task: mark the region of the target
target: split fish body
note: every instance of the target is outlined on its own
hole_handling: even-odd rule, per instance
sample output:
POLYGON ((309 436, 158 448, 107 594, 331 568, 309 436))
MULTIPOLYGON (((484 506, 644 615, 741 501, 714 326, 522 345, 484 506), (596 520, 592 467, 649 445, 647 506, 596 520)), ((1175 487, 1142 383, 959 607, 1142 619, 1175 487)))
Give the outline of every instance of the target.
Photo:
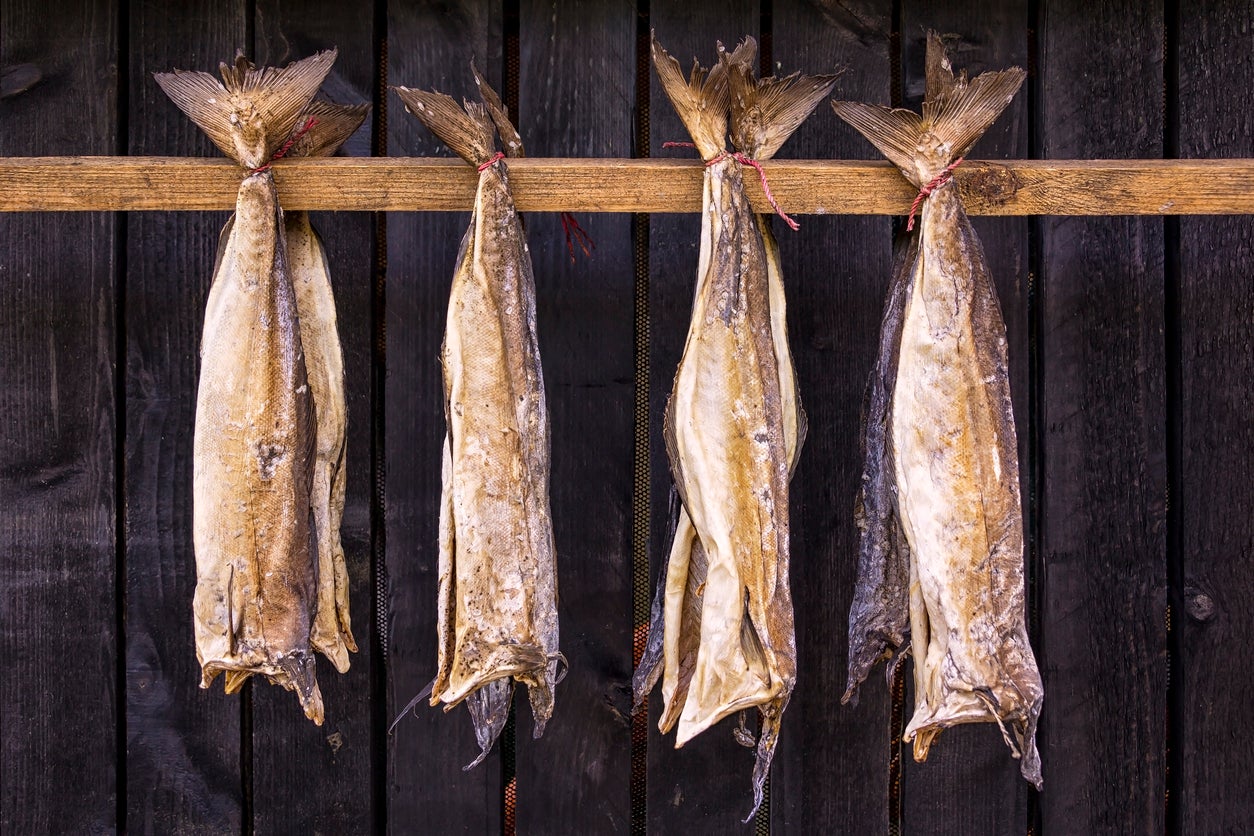
POLYGON ((340 532, 344 510, 347 472, 345 462, 347 419, 343 356, 325 251, 305 212, 293 212, 286 215, 285 234, 309 385, 316 408, 316 440, 310 503, 313 516, 319 581, 316 614, 312 627, 311 642, 315 649, 327 656, 341 673, 350 668, 348 653, 358 650, 351 632, 348 594, 349 582, 340 532))
POLYGON ((921 248, 905 309, 892 411, 893 458, 901 521, 913 555, 910 610, 917 702, 904 739, 913 740, 917 756, 925 757, 932 738, 944 727, 965 722, 985 722, 993 716, 1020 729, 1020 738, 1041 699, 1041 685, 1024 625, 1023 537, 1016 434, 1009 388, 1005 330, 983 252, 951 183, 935 191, 922 210, 921 248))
MULTIPOLYGON (((674 60, 654 42, 654 63, 665 89, 705 161, 699 264, 689 331, 666 412, 664 432, 677 494, 682 501, 663 579, 653 604, 649 640, 632 682, 637 706, 660 678, 664 703, 659 727, 664 733, 677 725, 677 748, 730 714, 756 707, 762 715, 753 776, 754 812, 761 803, 783 715, 798 675, 790 574, 789 482, 807 431, 787 337, 785 296, 779 254, 768 216, 755 215, 744 190, 744 165, 770 158, 833 85, 832 75, 755 79, 756 42, 749 37, 730 54, 720 47, 720 62, 708 72, 698 66, 686 81, 674 60), (724 149, 729 115, 734 154, 724 149)), ((744 746, 756 745, 742 718, 735 736, 744 746)))
MULTIPOLYGON (((285 236, 309 384, 317 418, 316 447, 310 503, 313 515, 319 583, 315 618, 312 625, 311 642, 342 673, 350 669, 349 653, 358 649, 352 634, 349 604, 349 576, 340 534, 346 495, 346 440, 348 419, 343 352, 338 332, 337 315, 327 256, 321 239, 312 226, 307 212, 289 212, 285 214, 285 236)), ((317 100, 304 110, 287 156, 323 156, 332 154, 357 128, 368 113, 368 106, 343 106, 317 100)))
POLYGON ((437 620, 438 670, 431 687, 430 704, 451 707, 466 700, 481 751, 467 769, 482 761, 505 725, 516 682, 526 685, 534 719, 534 737, 540 737, 553 712, 558 671, 557 568, 549 498, 550 446, 548 417, 536 327, 536 290, 525 234, 510 191, 508 168, 495 151, 496 133, 510 157, 523 155, 522 143, 495 91, 474 71, 483 103, 466 103, 464 110, 444 94, 396 87, 406 107, 466 161, 480 170, 471 223, 462 241, 450 293, 442 360, 447 428, 443 451, 437 620))
POLYGON ((968 77, 953 73, 938 35, 928 35, 927 91, 922 114, 853 102, 834 102, 837 113, 870 139, 923 195, 919 228, 899 253, 882 323, 879 357, 868 388, 863 431, 864 473, 855 515, 862 533, 857 586, 850 614, 849 686, 843 701, 851 701, 872 665, 902 649, 908 636, 914 662, 915 710, 902 737, 913 741, 915 760, 923 761, 942 729, 959 723, 996 722, 1027 780, 1041 787, 1041 770, 1034 738, 1044 692, 1026 631, 1022 523, 1016 435, 1009 388, 1006 332, 984 254, 948 173, 1012 100, 1025 75, 1017 68, 968 77))
POLYGON ((240 187, 235 216, 225 231, 206 311, 194 438, 194 539, 197 558, 197 583, 193 605, 198 656, 202 666, 202 687, 207 687, 219 672, 226 671, 228 691, 235 691, 250 674, 259 673, 296 692, 307 715, 320 724, 323 710, 309 638, 319 579, 312 555, 310 497, 314 468, 315 418, 300 337, 295 295, 288 270, 282 222, 272 178, 268 172, 249 176, 240 187))
POLYGON ((342 366, 321 329, 334 326, 333 304, 309 288, 312 270, 326 271, 306 220, 288 219, 295 239, 296 268, 303 278, 300 295, 294 285, 286 221, 278 204, 273 175, 267 163, 292 133, 334 60, 330 50, 280 68, 256 68, 239 55, 233 65, 220 65, 221 81, 208 73, 176 71, 155 76, 166 93, 223 151, 248 170, 238 190, 236 212, 223 230, 205 315, 193 445, 193 528, 197 575, 192 615, 203 688, 224 672, 227 693, 235 692, 254 673, 295 692, 307 716, 320 726, 324 709, 316 678, 315 646, 328 651, 337 664, 348 665, 325 640, 311 643, 321 601, 335 577, 320 566, 318 542, 329 529, 332 504, 343 505, 342 481, 337 499, 310 502, 315 485, 327 484, 326 497, 336 495, 336 479, 318 461, 342 457, 342 366), (311 385, 299 308, 302 295, 310 299, 312 359, 317 365, 311 385), (329 397, 320 423, 314 397, 332 394, 339 374, 341 402, 329 397))

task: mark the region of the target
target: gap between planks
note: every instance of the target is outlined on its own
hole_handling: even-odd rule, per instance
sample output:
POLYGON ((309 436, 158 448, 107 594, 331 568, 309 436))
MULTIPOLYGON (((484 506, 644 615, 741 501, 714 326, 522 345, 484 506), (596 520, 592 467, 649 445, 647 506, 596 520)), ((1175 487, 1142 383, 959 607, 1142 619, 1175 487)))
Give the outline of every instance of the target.
MULTIPOLYGON (((1254 214, 1254 159, 1218 160, 1029 160, 964 162, 955 175, 969 215, 1157 215, 1254 214)), ((233 209, 242 170, 229 160, 155 157, 0 157, 0 211, 153 211, 233 209)), ((461 160, 442 158, 332 158, 277 161, 273 168, 282 206, 290 210, 386 211, 470 211, 478 174, 461 160)), ((699 160, 522 158, 507 161, 515 199, 520 212, 549 211, 660 213, 701 211, 702 165, 699 160)), ((906 214, 916 192, 888 162, 779 160, 763 163, 772 192, 785 212, 802 214, 906 214)), ((750 199, 758 211, 771 212, 756 176, 745 176, 750 199)))

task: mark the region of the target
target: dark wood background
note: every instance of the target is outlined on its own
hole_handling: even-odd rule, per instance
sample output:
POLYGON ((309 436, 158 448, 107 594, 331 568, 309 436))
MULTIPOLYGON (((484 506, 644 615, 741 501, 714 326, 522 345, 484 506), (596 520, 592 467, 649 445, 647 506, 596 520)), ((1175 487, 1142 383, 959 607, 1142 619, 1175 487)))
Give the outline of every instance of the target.
MULTIPOLYGON (((344 531, 359 652, 344 677, 321 665, 327 725, 314 728, 288 693, 258 681, 236 697, 199 689, 192 639, 191 446, 201 319, 222 212, 0 214, 0 831, 7 833, 697 833, 1204 834, 1254 832, 1247 754, 1254 697, 1250 647, 1254 637, 1254 218, 977 218, 1007 318, 1028 530, 1030 626, 1047 693, 1040 734, 1046 790, 1030 791, 991 724, 948 730, 926 764, 915 765, 898 740, 912 695, 873 677, 856 708, 841 707, 856 534, 851 512, 858 475, 858 415, 887 283, 894 220, 882 217, 803 216, 799 233, 781 230, 792 342, 811 432, 793 485, 793 575, 801 669, 762 815, 746 826, 752 757, 720 726, 676 752, 672 740, 631 725, 629 680, 648 596, 668 535, 668 478, 659 433, 661 409, 683 342, 697 257, 696 216, 584 215, 596 252, 572 265, 555 216, 528 217, 553 435, 553 514, 559 551, 561 643, 571 667, 545 738, 533 742, 526 708, 482 767, 462 773, 476 748, 466 713, 423 710, 388 733, 390 719, 433 676, 437 498, 442 420, 438 359, 446 298, 465 213, 317 214, 330 253, 350 387, 349 489, 344 531)), ((1254 3, 1117 0, 627 2, 508 0, 348 3, 329 0, 0 0, 0 64, 35 63, 42 83, 0 103, 0 154, 215 154, 207 139, 161 95, 150 74, 173 67, 209 69, 242 47, 260 62, 282 63, 334 44, 341 52, 325 90, 335 100, 373 102, 374 116, 347 147, 350 155, 447 155, 385 88, 392 83, 469 93, 472 55, 507 95, 531 156, 648 156, 686 135, 643 60, 649 27, 683 63, 749 33, 761 38, 765 67, 822 72, 843 67, 837 97, 915 105, 921 99, 924 30, 943 31, 959 68, 1028 67, 1030 81, 972 157, 1129 158, 1254 156, 1254 3)), ((874 151, 822 105, 780 154, 800 158, 875 158, 874 151)))

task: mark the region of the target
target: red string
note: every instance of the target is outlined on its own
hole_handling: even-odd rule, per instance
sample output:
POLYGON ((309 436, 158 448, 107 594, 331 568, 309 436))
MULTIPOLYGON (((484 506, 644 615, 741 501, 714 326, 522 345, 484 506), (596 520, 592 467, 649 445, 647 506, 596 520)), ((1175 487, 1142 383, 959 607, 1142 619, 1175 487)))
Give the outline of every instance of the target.
MULTIPOLYGON (((708 167, 730 157, 745 165, 751 166, 758 171, 765 196, 777 215, 781 217, 793 231, 799 230, 799 224, 782 210, 773 196, 769 186, 766 174, 760 162, 740 152, 734 152, 722 151, 715 157, 705 162, 705 166, 708 167)), ((695 143, 685 142, 663 142, 663 148, 678 147, 696 148, 695 143)))
POLYGON ((284 157, 284 156, 293 146, 297 142, 311 129, 318 124, 318 120, 311 116, 306 121, 302 127, 294 133, 291 136, 282 147, 273 154, 268 162, 258 167, 251 170, 251 174, 256 174, 261 173, 270 169, 274 161, 284 157))
POLYGON ((952 174, 955 168, 962 163, 964 158, 959 157, 944 169, 935 177, 920 189, 912 204, 908 219, 906 230, 908 232, 913 230, 915 216, 923 200, 945 183, 952 179, 952 174))
POLYGON ((496 163, 505 158, 505 154, 499 150, 495 155, 485 162, 477 167, 477 170, 481 173, 488 169, 496 163))
POLYGON ((580 225, 572 213, 563 212, 560 216, 564 231, 571 262, 575 263, 575 256, 572 238, 577 241, 585 256, 590 258, 592 249, 596 248, 589 235, 580 225))

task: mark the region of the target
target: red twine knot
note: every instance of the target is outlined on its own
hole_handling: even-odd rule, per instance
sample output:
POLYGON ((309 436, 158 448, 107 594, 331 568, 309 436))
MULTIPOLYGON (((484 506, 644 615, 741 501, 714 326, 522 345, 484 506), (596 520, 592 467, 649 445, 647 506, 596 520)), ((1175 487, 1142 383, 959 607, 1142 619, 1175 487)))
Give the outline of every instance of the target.
POLYGON ((482 173, 483 172, 505 158, 505 153, 498 151, 487 161, 477 167, 478 172, 482 173))
POLYGON ((306 121, 303 126, 294 133, 290 137, 281 148, 276 151, 266 163, 250 171, 251 174, 256 174, 264 172, 270 169, 274 161, 283 158, 288 151, 311 129, 318 124, 318 120, 311 116, 306 121))
POLYGON ((938 188, 951 180, 953 171, 962 163, 964 158, 959 157, 944 169, 935 177, 920 189, 912 204, 907 223, 906 232, 913 231, 915 217, 923 200, 931 194, 938 188))
MULTIPOLYGON (((730 157, 745 165, 755 168, 759 174, 762 188, 767 199, 776 214, 782 218, 794 232, 799 229, 799 224, 782 210, 773 196, 765 173, 760 162, 742 153, 722 151, 715 157, 704 163, 708 167, 730 157)), ((664 142, 662 148, 679 147, 696 148, 695 143, 685 142, 664 142)))

